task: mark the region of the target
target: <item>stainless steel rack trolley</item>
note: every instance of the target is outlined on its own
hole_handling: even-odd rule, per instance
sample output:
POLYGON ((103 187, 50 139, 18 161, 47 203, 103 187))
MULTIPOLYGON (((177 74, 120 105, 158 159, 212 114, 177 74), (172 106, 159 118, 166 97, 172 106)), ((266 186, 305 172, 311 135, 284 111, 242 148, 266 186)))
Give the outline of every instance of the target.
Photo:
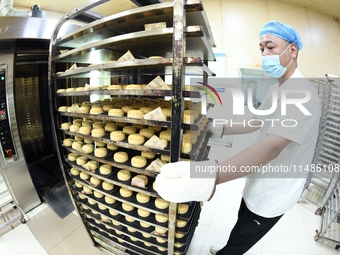
MULTIPOLYGON (((318 233, 315 237, 316 241, 322 238, 340 243, 327 237, 327 232, 331 226, 331 224, 338 223, 340 214, 339 207, 339 199, 340 191, 339 187, 340 183, 339 181, 340 171, 339 167, 340 149, 340 90, 340 79, 326 74, 327 81, 325 87, 323 110, 324 112, 321 123, 321 128, 319 137, 320 143, 317 147, 315 155, 317 159, 316 164, 322 165, 323 172, 325 172, 331 175, 325 194, 319 207, 316 213, 322 216, 320 229, 316 231, 318 233)), ((340 248, 337 244, 336 249, 340 248)))
MULTIPOLYGON (((312 171, 309 174, 305 184, 304 192, 301 197, 301 199, 306 200, 318 206, 319 207, 315 212, 315 214, 320 214, 320 207, 323 201, 328 189, 331 185, 333 179, 334 173, 327 171, 320 172, 312 171), (305 192, 310 186, 312 184, 314 189, 309 192, 305 192), (321 195, 322 197, 320 201, 321 195)), ((325 77, 325 79, 310 79, 310 81, 314 86, 319 94, 321 105, 321 113, 319 127, 319 134, 312 162, 312 165, 322 164, 323 159, 320 157, 320 153, 323 151, 323 147, 327 146, 327 140, 324 139, 324 132, 327 125, 327 106, 329 102, 328 98, 330 97, 330 84, 325 77)))
POLYGON ((49 76, 51 107, 55 129, 55 141, 58 148, 60 163, 63 169, 64 177, 75 206, 94 245, 108 254, 141 254, 145 255, 170 254, 186 254, 198 222, 201 209, 200 203, 194 202, 178 204, 160 200, 154 185, 155 178, 159 171, 158 165, 179 160, 203 160, 207 158, 210 149, 207 145, 210 136, 209 127, 212 120, 201 114, 201 107, 211 108, 211 104, 205 105, 199 102, 205 95, 193 87, 185 86, 184 80, 186 73, 195 74, 202 77, 202 81, 206 82, 209 75, 214 75, 207 66, 207 62, 216 60, 212 50, 214 42, 201 0, 176 0, 172 2, 151 5, 116 14, 91 23, 65 36, 57 38, 58 30, 66 21, 95 6, 106 1, 91 1, 64 16, 55 29, 50 47, 49 76), (151 118, 144 118, 140 113, 146 114, 160 108, 167 118, 162 120, 157 119, 157 113, 151 118), (148 147, 144 142, 153 142, 152 134, 161 138, 148 147), (172 85, 161 83, 165 77, 171 77, 172 85), (196 103, 186 98, 197 98, 196 103))

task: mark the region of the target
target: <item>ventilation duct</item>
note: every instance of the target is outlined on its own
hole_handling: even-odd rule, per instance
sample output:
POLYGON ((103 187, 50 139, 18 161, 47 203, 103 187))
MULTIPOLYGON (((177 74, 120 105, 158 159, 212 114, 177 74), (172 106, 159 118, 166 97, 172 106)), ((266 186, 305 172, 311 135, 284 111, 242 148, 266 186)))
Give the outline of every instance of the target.
POLYGON ((13 0, 0 0, 0 16, 13 16, 32 17, 37 17, 44 18, 45 16, 45 12, 40 10, 40 6, 38 5, 36 5, 32 6, 30 10, 18 10, 14 8, 13 7, 13 0))

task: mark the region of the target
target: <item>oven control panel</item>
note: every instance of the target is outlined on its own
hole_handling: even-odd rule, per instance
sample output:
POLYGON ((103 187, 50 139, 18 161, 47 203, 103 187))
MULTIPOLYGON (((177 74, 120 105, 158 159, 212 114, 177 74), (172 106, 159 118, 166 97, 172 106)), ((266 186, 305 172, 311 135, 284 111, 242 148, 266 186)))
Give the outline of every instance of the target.
POLYGON ((17 156, 12 137, 11 132, 9 120, 8 116, 9 116, 8 108, 7 105, 6 82, 6 67, 1 67, 0 65, 0 137, 1 151, 7 164, 13 162, 17 160, 17 156))

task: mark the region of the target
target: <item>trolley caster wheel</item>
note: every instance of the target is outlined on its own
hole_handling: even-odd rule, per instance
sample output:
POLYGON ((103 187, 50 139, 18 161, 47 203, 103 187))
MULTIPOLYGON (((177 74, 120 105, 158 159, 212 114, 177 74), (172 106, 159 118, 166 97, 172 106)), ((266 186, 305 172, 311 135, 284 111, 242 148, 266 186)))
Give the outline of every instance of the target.
POLYGON ((320 240, 321 238, 318 234, 314 236, 314 241, 316 242, 320 240))
POLYGON ((319 208, 315 211, 315 215, 317 215, 321 216, 323 212, 321 208, 319 208))
POLYGON ((13 205, 13 209, 17 209, 17 206, 15 205, 13 205))
POLYGON ((336 245, 335 248, 337 250, 339 250, 340 249, 340 245, 336 245))
POLYGON ((20 220, 22 224, 26 224, 26 219, 25 218, 21 218, 21 220, 20 220))

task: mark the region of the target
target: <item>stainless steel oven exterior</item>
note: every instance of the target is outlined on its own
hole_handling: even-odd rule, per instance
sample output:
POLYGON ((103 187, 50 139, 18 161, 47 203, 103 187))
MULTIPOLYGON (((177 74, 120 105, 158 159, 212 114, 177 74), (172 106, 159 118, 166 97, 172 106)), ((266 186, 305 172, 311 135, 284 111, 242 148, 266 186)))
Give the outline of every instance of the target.
MULTIPOLYGON (((47 91, 47 83, 45 88, 45 76, 47 81, 48 65, 48 45, 57 20, 52 20, 37 18, 15 17, 0 17, 0 142, 0 173, 4 178, 14 200, 21 208, 26 213, 41 203, 41 198, 38 193, 28 165, 42 158, 55 153, 48 148, 50 141, 53 141, 49 128, 50 117, 44 113, 50 111, 44 108, 41 102, 48 100, 41 92, 41 88, 47 91)), ((60 33, 67 33, 78 27, 75 23, 64 26, 60 33)))

